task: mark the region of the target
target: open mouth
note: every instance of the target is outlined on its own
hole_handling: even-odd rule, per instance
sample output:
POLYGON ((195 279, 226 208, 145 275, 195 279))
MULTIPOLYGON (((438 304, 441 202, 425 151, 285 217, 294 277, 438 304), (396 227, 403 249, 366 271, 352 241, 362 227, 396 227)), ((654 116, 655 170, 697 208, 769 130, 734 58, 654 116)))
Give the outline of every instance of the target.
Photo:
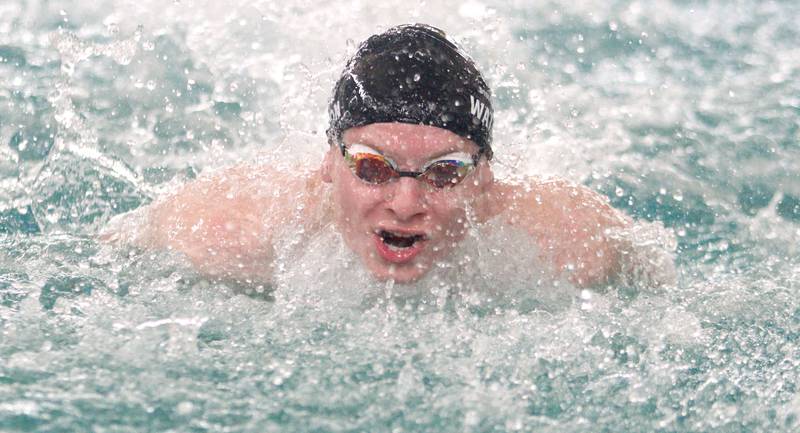
POLYGON ((417 242, 425 239, 425 235, 406 235, 382 230, 378 232, 379 236, 386 245, 399 249, 402 248, 408 248, 412 246, 417 242))
POLYGON ((399 233, 386 230, 379 230, 374 235, 376 251, 379 256, 387 262, 397 265, 411 263, 425 248, 426 243, 428 239, 424 234, 399 233))

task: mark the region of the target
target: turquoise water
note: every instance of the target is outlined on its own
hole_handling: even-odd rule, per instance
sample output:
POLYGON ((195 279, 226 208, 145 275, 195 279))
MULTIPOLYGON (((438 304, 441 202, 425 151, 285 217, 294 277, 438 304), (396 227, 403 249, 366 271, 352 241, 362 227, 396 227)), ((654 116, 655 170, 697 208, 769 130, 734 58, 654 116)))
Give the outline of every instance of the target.
MULTIPOLYGON (((210 2, 141 0, 99 3, 10 0, 0 7, 0 431, 246 431, 797 432, 800 428, 800 177, 800 5, 793 1, 625 1, 408 3, 393 0, 374 5, 356 2, 210 2), (370 286, 344 257, 309 253, 268 296, 204 282, 178 255, 113 249, 93 237, 112 216, 135 209, 200 174, 244 160, 280 164, 322 159, 328 91, 355 42, 395 23, 423 21, 445 28, 473 54, 495 89, 497 176, 558 174, 601 191, 617 207, 643 221, 660 221, 677 237, 677 285, 659 288, 633 284, 591 292, 509 276, 462 289, 468 295, 449 297, 449 280, 429 280, 429 292, 391 297, 399 288, 370 286)), ((526 246, 498 235, 508 255, 526 246)), ((485 255, 486 269, 502 263, 485 255)))

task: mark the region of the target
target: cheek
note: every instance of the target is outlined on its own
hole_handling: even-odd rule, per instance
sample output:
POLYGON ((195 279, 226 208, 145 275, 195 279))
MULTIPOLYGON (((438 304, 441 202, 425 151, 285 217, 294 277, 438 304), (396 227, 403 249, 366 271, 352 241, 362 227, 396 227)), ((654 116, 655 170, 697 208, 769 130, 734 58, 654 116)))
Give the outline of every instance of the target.
POLYGON ((466 222, 468 206, 463 197, 459 196, 446 196, 436 197, 430 204, 431 214, 434 219, 435 224, 444 230, 454 235, 458 235, 462 234, 466 222))
POLYGON ((337 215, 337 219, 340 223, 345 225, 349 224, 353 225, 368 216, 369 212, 376 206, 379 200, 379 195, 375 188, 371 188, 353 177, 348 171, 344 173, 339 173, 333 180, 333 187, 334 201, 337 215))

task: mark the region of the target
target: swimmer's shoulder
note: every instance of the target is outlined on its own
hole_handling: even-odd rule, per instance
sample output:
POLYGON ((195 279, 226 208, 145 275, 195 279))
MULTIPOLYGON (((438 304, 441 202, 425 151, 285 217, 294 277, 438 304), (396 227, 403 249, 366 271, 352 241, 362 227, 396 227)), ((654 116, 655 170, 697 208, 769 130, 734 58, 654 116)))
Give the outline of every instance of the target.
POLYGON ((328 191, 318 171, 301 165, 278 167, 267 164, 245 163, 220 170, 189 183, 163 200, 162 204, 154 210, 155 218, 161 220, 203 220, 210 227, 223 232, 226 227, 246 230, 247 234, 266 239, 271 237, 269 232, 275 225, 286 224, 316 226, 319 220, 326 216, 328 191))
POLYGON ((618 267, 618 253, 605 234, 609 229, 625 227, 630 224, 630 219, 612 207, 606 198, 586 187, 559 178, 527 178, 506 182, 498 182, 487 195, 489 214, 494 220, 526 231, 536 239, 539 247, 552 262, 557 270, 569 271, 570 280, 582 286, 594 285, 606 281, 615 274, 618 267))
MULTIPOLYGON (((117 229, 130 231, 117 239, 125 239, 140 248, 173 250, 182 253, 204 274, 257 281, 269 281, 277 237, 288 228, 293 229, 300 227, 310 232, 321 226, 325 217, 326 191, 318 173, 314 170, 300 168, 279 170, 264 164, 247 163, 225 168, 202 176, 181 186, 131 215, 128 221, 137 224, 116 224, 117 229)), ((107 236, 113 242, 113 236, 107 236)))
POLYGON ((586 187, 560 178, 525 177, 504 181, 496 181, 486 195, 483 214, 491 218, 500 217, 514 222, 527 220, 538 225, 552 223, 561 226, 565 223, 581 225, 592 219, 603 220, 606 224, 625 225, 628 220, 621 214, 613 210, 606 198, 586 187))

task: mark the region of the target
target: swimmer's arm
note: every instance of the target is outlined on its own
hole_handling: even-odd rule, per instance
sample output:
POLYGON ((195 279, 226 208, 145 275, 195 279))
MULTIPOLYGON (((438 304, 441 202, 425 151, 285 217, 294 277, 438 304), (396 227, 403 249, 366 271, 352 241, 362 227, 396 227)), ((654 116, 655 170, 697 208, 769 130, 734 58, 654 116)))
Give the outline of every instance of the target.
POLYGON ((126 232, 120 235, 119 227, 102 235, 108 240, 126 242, 140 248, 173 250, 184 254, 198 271, 212 278, 247 283, 271 282, 275 256, 275 242, 278 231, 291 225, 314 225, 313 216, 319 213, 317 209, 323 201, 317 197, 321 183, 316 172, 301 176, 263 168, 240 166, 186 184, 173 194, 137 211, 135 227, 130 224, 116 224, 126 232))
POLYGON ((620 275, 622 256, 615 240, 607 234, 614 230, 625 229, 632 224, 632 220, 609 205, 606 198, 583 186, 571 184, 562 180, 548 180, 531 179, 515 184, 496 184, 491 193, 492 213, 504 219, 507 224, 523 228, 535 237, 544 260, 553 264, 557 273, 567 276, 572 283, 580 287, 589 287, 610 284, 620 275))

